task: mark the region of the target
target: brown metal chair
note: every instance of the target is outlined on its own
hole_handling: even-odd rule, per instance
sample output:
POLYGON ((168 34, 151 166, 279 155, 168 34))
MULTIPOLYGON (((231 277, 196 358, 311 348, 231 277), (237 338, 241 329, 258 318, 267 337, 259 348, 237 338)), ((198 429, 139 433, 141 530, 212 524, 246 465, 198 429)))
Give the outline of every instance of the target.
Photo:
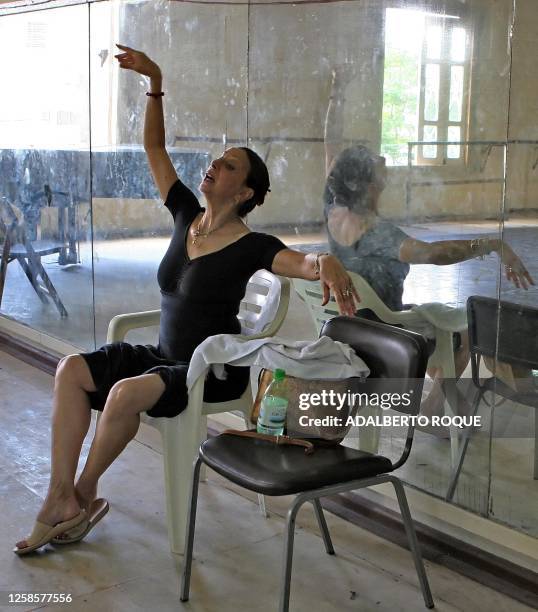
MULTIPOLYGON (((538 370, 538 308, 530 307, 481 296, 470 296, 467 301, 467 308, 470 352, 471 356, 472 380, 478 391, 472 406, 472 417, 476 415, 484 395, 488 390, 500 397, 535 409, 533 472, 534 479, 538 479, 538 387, 533 378, 525 379, 528 384, 526 390, 515 390, 495 375, 484 380, 480 380, 479 371, 480 359, 485 356, 509 366, 523 367, 528 370, 538 370)), ((446 499, 450 501, 454 495, 473 430, 467 427, 464 433, 458 460, 450 478, 446 499)), ((492 403, 492 416, 495 408, 492 403)))
MULTIPOLYGON (((426 607, 430 608, 434 606, 404 489, 399 479, 391 473, 404 464, 410 453, 414 430, 411 425, 407 432, 405 446, 400 457, 394 462, 387 457, 343 446, 318 447, 312 455, 306 455, 300 446, 281 446, 256 438, 221 435, 209 439, 201 445, 198 457, 194 464, 186 548, 180 595, 182 601, 188 601, 189 595, 199 477, 202 462, 229 480, 247 489, 262 494, 275 496, 296 495, 287 515, 287 527, 284 548, 279 612, 288 612, 289 603, 294 534, 297 511, 306 501, 312 501, 327 554, 335 554, 319 498, 388 482, 394 486, 426 607)), ((369 392, 384 392, 389 388, 400 393, 412 391, 410 406, 394 406, 393 410, 410 415, 418 415, 428 353, 426 341, 421 335, 388 325, 357 318, 335 317, 325 324, 321 334, 350 345, 369 367, 371 373, 367 380, 369 392)))

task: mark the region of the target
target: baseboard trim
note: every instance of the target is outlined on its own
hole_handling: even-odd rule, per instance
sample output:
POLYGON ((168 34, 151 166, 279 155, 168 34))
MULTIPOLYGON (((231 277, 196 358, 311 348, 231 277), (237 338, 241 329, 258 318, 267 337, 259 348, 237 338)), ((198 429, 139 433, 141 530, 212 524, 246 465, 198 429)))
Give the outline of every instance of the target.
MULTIPOLYGON (((450 569, 532 608, 538 609, 538 574, 525 568, 415 520, 415 527, 424 558, 450 569)), ((399 513, 357 493, 348 493, 322 499, 322 505, 328 511, 352 523, 404 548, 408 548, 404 527, 399 513)), ((13 337, 0 330, 0 349, 24 362, 52 375, 61 356, 43 350, 22 339, 13 337)), ((208 435, 215 435, 219 433, 217 429, 209 426, 208 435)))
POLYGON ((21 338, 17 338, 6 333, 0 329, 0 349, 23 362, 28 364, 49 374, 54 375, 61 356, 44 350, 43 348, 38 348, 31 343, 21 338))
MULTIPOLYGON (((423 557, 435 563, 446 567, 477 582, 535 609, 538 609, 538 574, 493 554, 415 520, 415 526, 423 557)), ((407 539, 402 521, 399 513, 376 502, 365 498, 358 493, 347 493, 322 499, 322 506, 334 514, 352 523, 402 547, 408 549, 407 539)))

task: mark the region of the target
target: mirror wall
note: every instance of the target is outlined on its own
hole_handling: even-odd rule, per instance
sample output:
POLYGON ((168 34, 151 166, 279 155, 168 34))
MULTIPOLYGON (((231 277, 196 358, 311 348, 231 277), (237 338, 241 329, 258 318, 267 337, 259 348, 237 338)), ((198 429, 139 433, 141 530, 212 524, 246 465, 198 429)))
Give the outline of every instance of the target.
MULTIPOLYGON (((0 314, 86 350, 104 343, 109 319, 119 313, 159 308, 156 269, 167 246, 173 224, 153 185, 141 143, 147 84, 144 78, 114 66, 115 41, 143 50, 160 64, 164 75, 166 138, 173 162, 185 183, 195 191, 211 159, 228 146, 247 143, 267 161, 272 181, 271 195, 248 219, 251 228, 271 233, 304 251, 327 251, 337 243, 357 250, 357 237, 378 226, 382 229, 345 262, 364 277, 392 308, 412 309, 454 333, 452 348, 437 365, 452 362, 464 372, 459 378, 444 372, 450 384, 436 388, 434 369, 426 383, 424 414, 470 414, 476 390, 468 362, 466 304, 470 296, 492 297, 498 307, 488 315, 495 353, 480 365, 480 376, 495 374, 515 393, 535 391, 531 361, 508 365, 505 347, 524 329, 519 346, 535 336, 530 308, 538 306, 536 287, 523 288, 506 266, 523 266, 538 279, 538 263, 533 246, 538 234, 538 130, 535 125, 538 82, 532 58, 536 57, 538 8, 532 0, 354 0, 350 2, 236 3, 125 2, 4 4, 0 7, 0 50, 5 58, 4 80, 17 94, 0 97, 0 187, 2 199, 2 241, 13 226, 13 243, 24 247, 23 257, 3 258, 6 271, 0 314), (353 237, 339 215, 349 211, 337 184, 325 181, 343 150, 359 151, 352 173, 338 179, 351 192, 366 184, 367 203, 353 237), (507 320, 498 308, 499 300, 517 305, 515 318, 507 320), (422 244, 445 243, 434 249, 422 244)), ((530 534, 538 534, 538 524, 532 511, 538 499, 538 480, 534 480, 535 440, 534 409, 499 387, 487 393, 477 409, 484 423, 465 440, 464 432, 417 430, 412 456, 401 472, 407 484, 530 534)), ((282 333, 298 339, 316 336, 305 305, 294 295, 282 333)), ((387 431, 380 443, 382 452, 397 453, 403 439, 387 431)), ((155 329, 130 336, 132 341, 155 342, 155 329)))

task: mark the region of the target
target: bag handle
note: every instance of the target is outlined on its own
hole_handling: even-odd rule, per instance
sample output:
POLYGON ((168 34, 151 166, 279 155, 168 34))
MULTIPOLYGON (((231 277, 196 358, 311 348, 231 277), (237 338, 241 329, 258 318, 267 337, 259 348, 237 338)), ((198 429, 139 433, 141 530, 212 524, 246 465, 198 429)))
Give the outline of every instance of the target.
POLYGON ((242 430, 227 429, 219 435, 232 435, 242 437, 249 437, 268 441, 280 445, 297 445, 305 448, 305 454, 309 455, 313 453, 315 449, 314 445, 310 442, 305 440, 284 435, 272 436, 273 435, 258 433, 257 431, 249 430, 246 431, 242 430))

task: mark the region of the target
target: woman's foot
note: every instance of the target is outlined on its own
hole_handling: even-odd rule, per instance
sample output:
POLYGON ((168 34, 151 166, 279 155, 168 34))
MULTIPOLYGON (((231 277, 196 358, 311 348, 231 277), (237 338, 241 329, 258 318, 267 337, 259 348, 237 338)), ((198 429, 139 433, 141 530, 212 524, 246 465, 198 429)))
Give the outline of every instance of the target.
POLYGON ((85 514, 86 520, 80 524, 73 528, 63 531, 51 540, 51 543, 61 545, 79 542, 87 536, 88 534, 96 525, 109 511, 109 504, 107 500, 103 498, 98 498, 93 501, 87 514, 85 514))
MULTIPOLYGON (((97 492, 97 486, 91 486, 89 487, 79 481, 75 487, 75 495, 80 509, 85 510, 89 517, 92 504, 96 498, 97 492)), ((54 538, 56 541, 64 539, 72 539, 72 534, 65 532, 60 534, 59 534, 54 538)))
MULTIPOLYGON (((36 518, 36 522, 52 527, 60 523, 70 520, 80 514, 81 508, 73 490, 70 494, 51 492, 50 490, 44 503, 36 518)), ((28 547, 28 543, 25 538, 16 543, 16 548, 21 549, 28 547)))
POLYGON ((87 511, 89 510, 92 503, 97 497, 97 485, 88 486, 83 483, 79 481, 75 487, 75 494, 79 504, 81 508, 87 511))

